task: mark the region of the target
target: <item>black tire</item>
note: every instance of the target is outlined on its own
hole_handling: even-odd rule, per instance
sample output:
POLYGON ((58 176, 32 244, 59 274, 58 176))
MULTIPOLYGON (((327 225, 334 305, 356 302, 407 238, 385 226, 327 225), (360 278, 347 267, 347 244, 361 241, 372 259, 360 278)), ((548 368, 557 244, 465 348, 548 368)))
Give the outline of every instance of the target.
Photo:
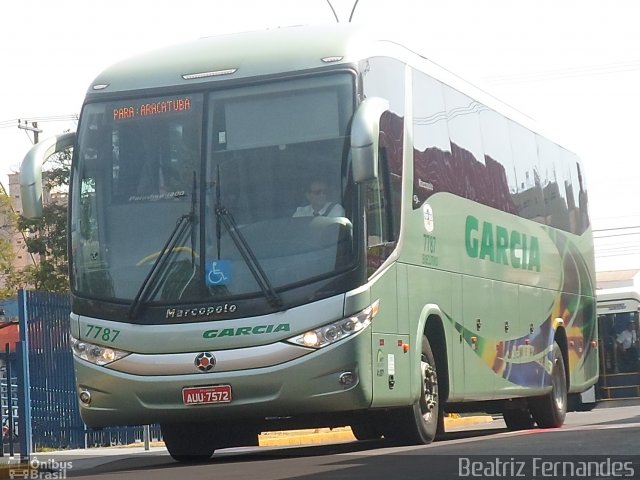
POLYGON ((552 367, 551 376, 552 390, 547 394, 543 396, 533 398, 529 400, 529 408, 534 419, 540 428, 556 428, 562 426, 564 422, 567 410, 567 385, 565 364, 561 349, 557 342, 554 341, 552 357, 552 367))
POLYGON ((357 440, 362 441, 373 440, 377 440, 381 438, 383 434, 382 430, 375 419, 369 417, 368 421, 351 424, 351 429, 354 436, 357 440))
POLYGON ((198 424, 190 423, 176 423, 174 424, 161 424, 161 431, 166 448, 173 459, 180 462, 194 463, 207 461, 213 454, 215 449, 213 436, 211 426, 205 423, 198 424))
POLYGON ((434 440, 437 434, 444 431, 443 413, 438 390, 438 377, 435 360, 428 339, 424 336, 422 342, 421 364, 420 368, 422 379, 422 392, 418 401, 413 406, 404 408, 395 412, 385 431, 385 436, 403 444, 429 444, 434 440))
POLYGON ((514 431, 519 430, 532 429, 535 425, 534 420, 528 408, 518 408, 516 409, 506 409, 503 413, 503 417, 508 429, 514 431))

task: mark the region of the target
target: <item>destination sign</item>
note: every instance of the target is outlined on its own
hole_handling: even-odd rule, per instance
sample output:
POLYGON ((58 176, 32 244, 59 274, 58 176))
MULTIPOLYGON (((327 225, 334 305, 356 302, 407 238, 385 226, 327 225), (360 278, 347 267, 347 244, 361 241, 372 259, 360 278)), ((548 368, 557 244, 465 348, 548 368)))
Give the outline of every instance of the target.
POLYGON ((154 101, 145 101, 140 103, 117 107, 113 109, 113 120, 124 120, 142 117, 148 117, 187 111, 191 109, 191 99, 185 97, 154 101))

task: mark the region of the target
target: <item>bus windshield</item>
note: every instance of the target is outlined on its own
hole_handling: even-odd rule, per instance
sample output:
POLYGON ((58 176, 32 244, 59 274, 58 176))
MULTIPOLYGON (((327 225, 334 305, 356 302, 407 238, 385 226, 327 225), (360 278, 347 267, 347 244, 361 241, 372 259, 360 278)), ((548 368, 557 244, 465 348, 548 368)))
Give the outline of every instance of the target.
POLYGON ((71 234, 72 287, 80 297, 134 302, 178 303, 263 295, 276 306, 280 303, 277 292, 326 278, 353 265, 355 249, 352 230, 353 188, 349 188, 348 126, 353 110, 353 76, 340 74, 201 93, 149 97, 88 104, 83 109, 74 159, 71 234))

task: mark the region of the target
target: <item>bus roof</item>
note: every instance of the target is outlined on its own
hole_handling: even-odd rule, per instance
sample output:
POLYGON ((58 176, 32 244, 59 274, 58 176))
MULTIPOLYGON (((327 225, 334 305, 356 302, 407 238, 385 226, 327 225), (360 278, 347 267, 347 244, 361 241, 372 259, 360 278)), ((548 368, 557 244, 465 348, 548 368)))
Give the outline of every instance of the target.
POLYGON ((618 288, 599 289, 596 293, 598 301, 613 300, 624 298, 631 298, 637 300, 640 304, 640 291, 633 287, 616 287, 618 288))
POLYGON ((604 289, 596 291, 597 299, 597 306, 598 314, 613 313, 619 313, 633 311, 638 311, 640 307, 640 291, 631 287, 621 287, 617 288, 604 289))
POLYGON ((175 86, 186 86, 201 82, 267 76, 285 72, 301 71, 318 68, 331 64, 348 62, 357 57, 352 53, 367 42, 363 40, 364 31, 349 25, 292 27, 207 37, 143 54, 117 63, 103 71, 94 81, 89 89, 89 94, 100 92, 119 92, 175 86))
POLYGON ((302 72, 340 64, 354 64, 361 60, 374 56, 390 56, 411 65, 469 96, 531 130, 553 140, 542 132, 539 125, 529 117, 424 56, 396 42, 384 33, 351 24, 330 24, 332 25, 296 26, 207 37, 146 53, 124 60, 105 69, 92 83, 86 95, 93 101, 106 94, 136 92, 166 87, 192 87, 200 83, 274 76, 283 73, 302 72))

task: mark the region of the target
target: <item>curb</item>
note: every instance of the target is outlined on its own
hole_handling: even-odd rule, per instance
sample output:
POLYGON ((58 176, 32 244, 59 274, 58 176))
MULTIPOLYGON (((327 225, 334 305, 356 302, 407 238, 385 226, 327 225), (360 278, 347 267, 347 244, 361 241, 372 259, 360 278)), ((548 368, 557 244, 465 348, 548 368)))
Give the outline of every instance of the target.
POLYGON ((342 441, 354 441, 356 440, 351 431, 350 427, 340 427, 331 429, 327 428, 304 430, 297 430, 278 432, 269 432, 259 435, 259 446, 291 446, 328 443, 342 441))
MULTIPOLYGON (((342 427, 333 429, 327 428, 264 433, 259 436, 259 446, 290 446, 318 444, 346 441, 355 441, 356 439, 351 431, 350 427, 342 427)), ((445 429, 478 425, 489 423, 493 422, 493 417, 488 415, 477 415, 479 416, 453 417, 445 417, 445 429)))
POLYGON ((444 422, 445 428, 454 428, 461 427, 478 425, 490 423, 493 421, 493 417, 490 415, 476 415, 472 416, 452 417, 445 417, 444 422))

